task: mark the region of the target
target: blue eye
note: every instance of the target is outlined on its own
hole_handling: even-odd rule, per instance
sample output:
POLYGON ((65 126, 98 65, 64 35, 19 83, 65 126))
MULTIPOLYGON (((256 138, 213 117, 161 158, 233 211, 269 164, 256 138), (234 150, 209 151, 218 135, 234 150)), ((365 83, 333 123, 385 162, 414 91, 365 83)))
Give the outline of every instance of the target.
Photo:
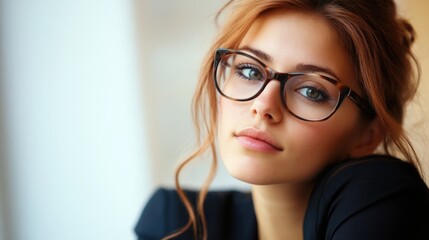
POLYGON ((297 92, 309 100, 317 102, 320 102, 325 101, 329 99, 329 96, 324 92, 315 87, 311 87, 307 86, 306 87, 302 87, 298 89, 297 88, 297 92))
POLYGON ((262 72, 260 71, 258 67, 250 65, 239 65, 237 66, 236 67, 236 72, 239 76, 248 80, 261 81, 265 80, 264 79, 264 76, 262 72))

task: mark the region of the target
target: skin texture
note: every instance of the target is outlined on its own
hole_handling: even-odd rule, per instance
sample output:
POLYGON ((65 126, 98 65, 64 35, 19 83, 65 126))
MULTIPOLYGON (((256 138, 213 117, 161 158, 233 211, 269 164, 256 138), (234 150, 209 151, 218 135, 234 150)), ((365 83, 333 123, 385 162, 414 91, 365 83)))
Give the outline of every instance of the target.
MULTIPOLYGON (((300 120, 289 114, 282 105, 280 94, 280 81, 271 81, 260 96, 248 102, 238 102, 219 97, 219 115, 218 138, 220 154, 226 168, 233 177, 253 185, 252 191, 258 223, 259 239, 302 239, 302 225, 307 202, 313 186, 312 179, 329 164, 351 157, 356 157, 372 153, 380 141, 380 132, 375 121, 366 121, 361 110, 350 99, 346 99, 332 117, 322 122, 308 122, 300 120)), ((265 14, 254 24, 240 44, 239 49, 256 49, 268 55, 272 60, 263 60, 271 68, 279 72, 289 72, 311 70, 299 67, 300 64, 317 66, 329 70, 320 72, 329 75, 349 86, 359 94, 362 90, 357 88, 357 81, 347 53, 342 46, 337 34, 322 17, 313 14, 282 10, 265 14)), ((245 50, 262 60, 260 56, 245 50)))
MULTIPOLYGON (((272 184, 301 182, 310 180, 327 165, 331 163, 352 155, 365 138, 365 129, 368 125, 368 121, 363 121, 361 110, 349 99, 345 100, 335 114, 326 121, 318 122, 308 122, 297 119, 291 115, 283 108, 279 92, 280 82, 272 80, 267 86, 262 94, 252 101, 244 102, 237 102, 220 97, 219 104, 219 128, 218 137, 221 156, 229 172, 235 177, 243 181, 254 184, 272 184), (251 138, 237 137, 247 130, 258 133, 271 139, 271 144, 276 146, 272 149, 251 138)), ((305 69, 297 68, 297 64, 309 64, 329 69, 332 74, 325 73, 350 86, 356 91, 360 92, 356 87, 356 80, 347 54, 342 47, 337 35, 321 17, 308 14, 288 12, 277 12, 269 14, 258 21, 250 30, 242 42, 239 48, 250 47, 268 54, 273 60, 265 63, 278 72, 291 72, 305 69)))

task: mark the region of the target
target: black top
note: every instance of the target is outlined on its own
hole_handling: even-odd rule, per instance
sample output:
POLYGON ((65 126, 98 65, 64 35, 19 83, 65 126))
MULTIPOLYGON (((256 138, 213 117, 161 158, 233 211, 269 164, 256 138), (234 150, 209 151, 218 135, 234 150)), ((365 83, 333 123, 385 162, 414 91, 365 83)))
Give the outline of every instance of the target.
MULTIPOLYGON (((414 168, 409 164, 391 157, 375 155, 360 159, 344 161, 327 168, 319 177, 308 204, 303 227, 305 240, 320 240, 324 239, 337 240, 405 240, 429 240, 429 190, 414 168)), ((257 239, 257 230, 256 219, 250 194, 234 191, 210 191, 206 199, 205 208, 209 240, 244 239, 257 239)), ((186 211, 177 194, 174 190, 158 189, 147 204, 135 229, 139 240, 147 240, 160 239, 185 225, 188 218, 186 211)), ((197 195, 196 191, 186 191, 187 195, 195 206, 197 195)), ((193 239, 193 232, 189 230, 176 239, 193 239)))

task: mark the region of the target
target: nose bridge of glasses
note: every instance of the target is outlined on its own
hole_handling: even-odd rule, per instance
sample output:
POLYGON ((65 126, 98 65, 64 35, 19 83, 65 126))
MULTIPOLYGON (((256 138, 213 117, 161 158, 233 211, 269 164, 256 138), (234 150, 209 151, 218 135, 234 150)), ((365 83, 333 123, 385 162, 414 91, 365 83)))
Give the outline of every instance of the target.
POLYGON ((284 84, 290 76, 290 74, 288 73, 280 73, 275 71, 271 69, 268 70, 270 70, 270 74, 268 80, 277 80, 281 83, 282 87, 284 84))
POLYGON ((266 68, 268 75, 264 85, 261 88, 260 93, 265 90, 265 89, 269 83, 273 80, 277 80, 279 83, 279 87, 281 100, 283 104, 284 105, 285 105, 285 101, 284 97, 282 93, 287 79, 289 78, 290 74, 286 73, 280 73, 268 67, 266 67, 266 68))

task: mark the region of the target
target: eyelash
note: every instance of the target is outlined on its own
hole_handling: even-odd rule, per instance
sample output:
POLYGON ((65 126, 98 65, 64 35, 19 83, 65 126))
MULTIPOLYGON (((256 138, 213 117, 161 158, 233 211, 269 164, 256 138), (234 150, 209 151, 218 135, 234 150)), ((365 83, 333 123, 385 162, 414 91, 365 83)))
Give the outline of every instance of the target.
POLYGON ((316 99, 312 99, 303 95, 302 94, 298 92, 298 94, 299 94, 305 98, 306 100, 317 103, 322 103, 327 101, 331 99, 329 95, 327 94, 325 90, 317 86, 313 85, 314 86, 308 85, 303 85, 305 86, 300 86, 297 90, 308 88, 309 89, 314 89, 319 93, 321 94, 322 99, 320 100, 316 99))
POLYGON ((243 74, 243 70, 248 69, 254 70, 259 72, 259 73, 263 75, 263 73, 259 67, 257 65, 249 63, 242 63, 234 65, 234 69, 235 73, 238 77, 243 78, 249 80, 251 80, 243 74))

